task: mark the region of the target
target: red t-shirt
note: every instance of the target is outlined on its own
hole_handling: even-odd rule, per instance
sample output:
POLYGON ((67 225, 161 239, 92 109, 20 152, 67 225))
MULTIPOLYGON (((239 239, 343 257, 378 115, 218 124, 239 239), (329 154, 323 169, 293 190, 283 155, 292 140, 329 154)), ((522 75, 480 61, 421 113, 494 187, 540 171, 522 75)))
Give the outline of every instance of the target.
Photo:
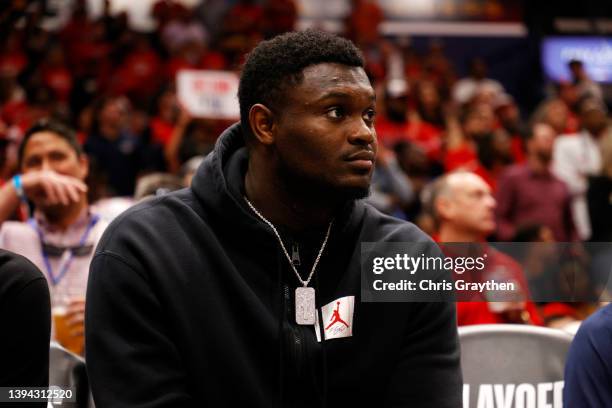
MULTIPOLYGON (((498 166, 490 170, 483 166, 479 160, 476 149, 471 145, 466 142, 455 148, 447 151, 444 157, 444 167, 446 172, 450 172, 460 169, 478 174, 495 192, 497 184, 497 179, 506 166, 498 166)), ((522 148, 522 140, 513 138, 511 141, 511 149, 514 159, 520 162, 525 160, 522 148)))
POLYGON ((203 55, 198 67, 199 69, 216 70, 222 70, 226 69, 227 65, 226 59, 222 53, 215 51, 208 51, 203 55))
POLYGON ((354 8, 348 18, 349 32, 355 39, 367 42, 372 42, 377 40, 379 36, 378 28, 384 19, 384 14, 381 8, 376 3, 363 3, 356 8, 354 8))
POLYGON ((113 91, 117 94, 123 94, 132 91, 141 91, 149 90, 154 92, 159 81, 160 61, 156 53, 152 51, 145 51, 129 55, 119 69, 115 76, 118 80, 114 82, 113 91))
POLYGON ((0 106, 0 116, 3 121, 10 125, 19 123, 25 115, 27 117, 28 107, 26 100, 20 100, 18 101, 12 101, 0 106))
POLYGON ((245 35, 256 34, 259 30, 260 24, 263 18, 263 7, 257 4, 237 4, 231 7, 226 16, 226 21, 231 27, 231 31, 236 34, 241 34, 245 35))
POLYGON ((470 171, 475 171, 479 165, 477 153, 474 147, 467 143, 462 143, 461 145, 453 149, 447 151, 444 157, 444 167, 446 172, 450 172, 461 168, 470 171))
POLYGON ((59 101, 67 102, 73 85, 73 79, 69 70, 65 67, 50 67, 48 68, 42 68, 41 76, 44 84, 52 90, 59 101))
POLYGON ((181 57, 174 57, 167 62, 164 68, 164 72, 167 79, 174 80, 176 76, 177 72, 183 69, 197 69, 198 67, 185 59, 181 57))
POLYGON ((569 110, 566 124, 566 128, 564 132, 566 134, 573 134, 578 132, 580 128, 580 120, 576 114, 569 110))
POLYGON ((441 135, 441 131, 435 127, 425 122, 412 122, 398 123, 390 121, 383 116, 377 119, 375 126, 379 142, 385 146, 391 148, 396 144, 403 141, 411 142, 422 148, 430 160, 439 160, 441 156, 441 148, 442 144, 441 135))
POLYGON ((26 67, 27 63, 27 58, 25 54, 18 52, 13 52, 0 55, 0 73, 7 74, 11 76, 16 76, 26 67))
MULTIPOLYGON (((523 312, 527 312, 530 324, 542 326, 544 322, 535 304, 530 300, 529 289, 521 265, 511 257, 489 246, 484 241, 481 245, 482 254, 486 254, 486 269, 479 275, 472 274, 468 275, 461 275, 463 279, 469 282, 482 282, 493 278, 497 282, 514 282, 527 299, 524 303, 523 312)), ((495 304, 486 301, 486 295, 474 292, 472 298, 480 301, 457 301, 457 320, 458 326, 481 324, 510 323, 507 319, 505 313, 496 311, 495 304)), ((446 256, 452 256, 453 246, 440 246, 446 256)), ((435 242, 440 242, 437 234, 432 236, 435 242)), ((469 295, 463 294, 464 298, 469 295)))
POLYGON ((85 66, 91 63, 95 63, 99 73, 101 67, 109 63, 108 58, 107 58, 112 48, 111 45, 105 42, 83 42, 81 43, 77 43, 71 46, 67 56, 72 70, 77 74, 83 74, 85 66))
POLYGON ((152 135, 153 140, 158 143, 165 146, 171 138, 174 128, 173 124, 165 121, 158 117, 152 118, 150 123, 152 135))
MULTIPOLYGON (((488 248, 485 250, 488 257, 486 263, 487 267, 481 279, 484 281, 490 279, 494 279, 500 281, 515 282, 525 296, 527 300, 525 300, 522 311, 527 313, 529 319, 529 323, 535 325, 543 326, 543 321, 535 304, 530 300, 529 289, 522 268, 519 263, 509 256, 492 248, 488 248)), ((459 326, 479 324, 502 323, 514 323, 507 319, 507 315, 501 311, 496 311, 495 307, 503 304, 483 301, 477 302, 457 302, 457 314, 459 326)))
POLYGON ((485 167, 478 161, 475 168, 473 172, 481 177, 490 187, 493 192, 497 191, 496 190, 497 184, 497 179, 502 169, 494 169, 495 171, 490 170, 485 167))
MULTIPOLYGON (((490 310, 489 303, 485 302, 457 302, 457 319, 458 326, 462 326, 482 324, 499 324, 514 323, 505 319, 503 314, 497 313, 490 310)), ((542 326, 543 322, 535 305, 533 302, 527 302, 525 308, 533 325, 542 326)))
POLYGON ((523 163, 526 159, 525 154, 524 144, 522 138, 518 135, 513 135, 511 138, 511 151, 515 164, 519 164, 523 163))

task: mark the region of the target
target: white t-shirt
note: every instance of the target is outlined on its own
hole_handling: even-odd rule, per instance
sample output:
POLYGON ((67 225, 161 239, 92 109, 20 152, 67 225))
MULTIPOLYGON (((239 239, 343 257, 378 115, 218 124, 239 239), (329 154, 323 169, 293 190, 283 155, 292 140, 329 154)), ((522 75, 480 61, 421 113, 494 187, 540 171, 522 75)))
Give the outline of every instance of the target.
POLYGON ((65 230, 60 230, 47 223, 43 215, 35 212, 34 218, 28 222, 5 221, 0 228, 0 248, 6 249, 24 256, 37 266, 44 274, 48 282, 53 306, 58 305, 68 298, 85 297, 89 272, 89 267, 97 245, 108 223, 95 214, 84 211, 82 215, 70 226, 65 230), (72 259, 68 262, 70 251, 65 250, 61 256, 53 253, 44 254, 39 230, 45 243, 51 245, 57 249, 76 247, 81 248, 73 251, 72 259), (58 276, 61 272, 62 264, 66 265, 64 276, 58 276), (84 243, 80 244, 84 236, 84 243))
POLYGON ((562 135, 556 138, 553 153, 553 171, 560 179, 566 183, 572 196, 572 211, 576 227, 580 238, 585 241, 591 237, 591 223, 589 218, 588 205, 586 197, 588 186, 588 177, 600 173, 602 165, 601 152, 597 140, 585 130, 578 134, 562 135))

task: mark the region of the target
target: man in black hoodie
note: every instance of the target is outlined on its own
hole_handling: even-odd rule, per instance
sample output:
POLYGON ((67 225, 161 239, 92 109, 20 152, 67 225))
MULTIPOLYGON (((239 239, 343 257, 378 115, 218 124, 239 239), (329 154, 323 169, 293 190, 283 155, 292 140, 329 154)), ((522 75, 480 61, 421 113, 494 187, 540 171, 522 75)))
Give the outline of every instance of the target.
POLYGON ((193 179, 191 187, 139 205, 122 214, 106 231, 91 267, 86 315, 86 358, 97 407, 324 407, 367 406, 456 408, 461 404, 461 377, 454 303, 360 303, 360 242, 430 242, 429 238, 412 224, 387 217, 357 199, 367 195, 376 151, 374 92, 365 73, 361 55, 352 43, 329 34, 310 31, 286 34, 260 44, 248 57, 241 76, 239 94, 241 121, 225 131, 193 179))

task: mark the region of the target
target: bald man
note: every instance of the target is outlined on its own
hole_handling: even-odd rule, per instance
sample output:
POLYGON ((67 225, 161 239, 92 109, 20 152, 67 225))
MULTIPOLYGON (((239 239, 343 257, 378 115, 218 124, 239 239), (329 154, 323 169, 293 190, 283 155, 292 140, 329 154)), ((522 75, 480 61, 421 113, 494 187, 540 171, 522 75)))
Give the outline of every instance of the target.
POLYGON ((494 213, 496 202, 487 183, 478 175, 468 172, 454 172, 440 178, 435 184, 432 197, 433 213, 439 228, 439 242, 484 242, 488 236, 496 229, 494 213))
MULTIPOLYGON (((496 228, 494 211, 496 203, 489 185, 479 176, 473 173, 460 171, 450 173, 441 177, 434 183, 430 200, 430 208, 438 228, 438 241, 444 243, 470 242, 483 243, 482 249, 488 256, 486 271, 493 272, 502 269, 527 292, 528 291, 521 266, 510 257, 486 245, 486 239, 496 228)), ((541 325, 542 321, 534 304, 530 301, 522 302, 461 302, 457 303, 458 325, 497 323, 524 323, 541 325)))

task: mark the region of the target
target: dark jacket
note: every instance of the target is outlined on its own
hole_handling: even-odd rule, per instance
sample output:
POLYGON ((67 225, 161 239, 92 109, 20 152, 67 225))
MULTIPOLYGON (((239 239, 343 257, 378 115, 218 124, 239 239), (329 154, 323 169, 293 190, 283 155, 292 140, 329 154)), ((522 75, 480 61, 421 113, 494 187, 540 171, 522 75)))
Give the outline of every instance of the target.
POLYGON ((589 212, 589 216, 591 221, 592 232, 590 240, 594 242, 610 242, 612 239, 612 219, 610 216, 612 209, 612 179, 606 176, 595 176, 589 178, 589 184, 587 192, 587 199, 589 212))
MULTIPOLYGON (((49 384, 49 345, 51 326, 50 295, 46 279, 38 268, 26 258, 8 251, 0 250, 0 322, 2 333, 0 337, 0 387, 12 387, 16 389, 27 387, 41 387, 46 388, 49 384)), ((27 403, 17 401, 13 403, 0 403, 1 407, 47 407, 47 402, 27 403)))
MULTIPOLYGON (((252 213, 242 198, 248 157, 239 125, 234 125, 221 136, 212 154, 208 156, 193 179, 192 187, 136 206, 115 220, 105 232, 92 263, 86 306, 86 356, 96 407, 319 407, 372 406, 456 408, 461 406, 461 379, 454 303, 360 303, 360 243, 368 241, 429 241, 428 237, 412 224, 388 217, 360 201, 349 203, 337 217, 326 248, 311 284, 317 292, 317 308, 345 296, 355 296, 353 336, 317 342, 312 326, 296 326, 293 314, 293 289, 299 284, 272 231, 252 213)), ((302 277, 307 276, 325 231, 294 237, 281 233, 289 246, 295 242, 302 244, 302 277)))
POLYGON ((567 407, 578 407, 591 408, 612 406, 612 303, 601 308, 582 323, 575 337, 569 350, 565 367, 565 385, 563 391, 563 404, 567 407))

